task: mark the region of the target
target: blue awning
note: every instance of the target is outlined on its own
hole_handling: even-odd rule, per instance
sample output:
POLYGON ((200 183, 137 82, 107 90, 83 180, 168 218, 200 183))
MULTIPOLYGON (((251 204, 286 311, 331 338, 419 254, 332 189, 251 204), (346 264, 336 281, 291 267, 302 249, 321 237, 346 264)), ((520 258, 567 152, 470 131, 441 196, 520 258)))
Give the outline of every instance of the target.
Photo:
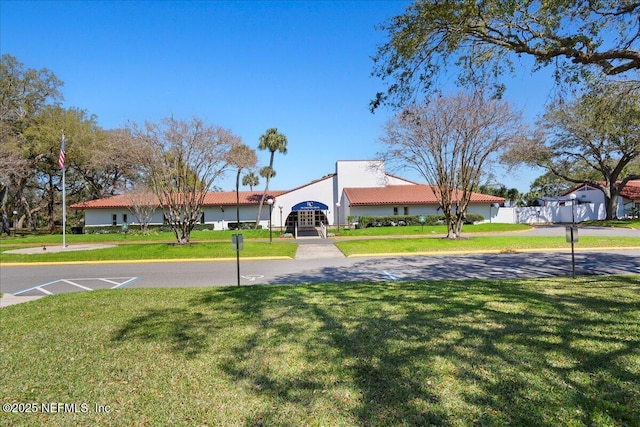
POLYGON ((320 202, 316 201, 305 201, 297 204, 292 207, 292 211, 296 211, 311 210, 315 211, 318 210, 328 210, 328 206, 320 202))

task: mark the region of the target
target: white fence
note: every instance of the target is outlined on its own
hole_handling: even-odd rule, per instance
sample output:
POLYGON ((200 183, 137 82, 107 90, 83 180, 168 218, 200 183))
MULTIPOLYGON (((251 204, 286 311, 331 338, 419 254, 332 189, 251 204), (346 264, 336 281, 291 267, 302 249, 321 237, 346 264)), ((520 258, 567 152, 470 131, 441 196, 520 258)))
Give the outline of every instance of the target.
POLYGON ((489 222, 504 223, 523 223, 530 224, 553 223, 571 223, 574 217, 576 222, 580 222, 590 220, 601 220, 606 218, 606 212, 604 204, 582 204, 574 206, 551 206, 529 207, 501 207, 494 212, 489 222))

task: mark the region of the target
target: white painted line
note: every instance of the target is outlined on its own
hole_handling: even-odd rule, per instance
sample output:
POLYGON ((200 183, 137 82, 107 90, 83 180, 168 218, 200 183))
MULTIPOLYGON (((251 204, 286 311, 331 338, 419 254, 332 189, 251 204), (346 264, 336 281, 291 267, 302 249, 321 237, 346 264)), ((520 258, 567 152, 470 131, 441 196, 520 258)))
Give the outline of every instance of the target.
POLYGON ((399 280, 400 279, 389 272, 390 271, 383 270, 382 273, 387 276, 390 280, 395 281, 399 280))
POLYGON ((78 284, 69 280, 63 279, 60 280, 60 281, 80 288, 89 291, 93 291, 94 289, 78 284))
POLYGON ((48 291, 43 288, 39 287, 36 287, 32 289, 36 289, 48 295, 54 295, 53 293, 48 291))
POLYGON ((251 282, 255 281, 257 279, 265 277, 262 275, 242 275, 241 277, 245 279, 250 281, 251 282))
POLYGON ((51 294, 47 291, 44 291, 44 290, 40 288, 46 286, 56 283, 60 280, 57 280, 35 286, 16 292, 12 294, 12 295, 16 296, 23 293, 33 290, 38 290, 48 294, 51 294))
MULTIPOLYGON (((137 280, 139 278, 137 277, 133 277, 126 280, 126 281, 116 285, 110 289, 116 289, 122 287, 124 287, 137 280)), ((101 279, 107 281, 109 280, 103 279, 101 279)), ((112 283, 117 283, 115 282, 114 282, 112 283)))

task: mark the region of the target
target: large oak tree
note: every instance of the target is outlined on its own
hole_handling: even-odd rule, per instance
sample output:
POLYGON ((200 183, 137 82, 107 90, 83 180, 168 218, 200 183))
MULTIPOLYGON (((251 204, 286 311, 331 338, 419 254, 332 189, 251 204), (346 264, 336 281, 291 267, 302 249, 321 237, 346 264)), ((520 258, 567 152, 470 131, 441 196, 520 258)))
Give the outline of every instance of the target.
POLYGON ((521 162, 544 168, 564 180, 575 183, 586 183, 601 190, 605 196, 607 220, 614 218, 617 211, 618 195, 629 180, 640 179, 640 168, 638 162, 640 155, 640 88, 633 83, 617 82, 603 82, 594 85, 581 96, 570 102, 558 102, 550 106, 540 121, 537 138, 519 146, 515 146, 506 158, 513 163, 521 162))
POLYGON ((499 90, 504 89, 499 78, 520 65, 522 56, 534 59, 533 70, 550 65, 555 66, 557 79, 561 81, 581 81, 587 72, 594 71, 612 76, 640 70, 640 3, 636 0, 536 0, 511 1, 497 0, 418 0, 402 14, 391 19, 381 27, 388 33, 388 40, 378 48, 373 74, 387 82, 387 90, 378 94, 371 104, 373 110, 383 103, 401 107, 422 92, 429 93, 438 87, 438 78, 450 72, 456 72, 461 82, 474 84, 491 79, 499 90))

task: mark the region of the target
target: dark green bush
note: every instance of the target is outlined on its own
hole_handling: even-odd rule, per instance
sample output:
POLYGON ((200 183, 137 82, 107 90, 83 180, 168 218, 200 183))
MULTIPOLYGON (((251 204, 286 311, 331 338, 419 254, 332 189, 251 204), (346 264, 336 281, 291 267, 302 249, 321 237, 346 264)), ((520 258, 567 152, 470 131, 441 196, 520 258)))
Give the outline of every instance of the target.
MULTIPOLYGON (((361 216, 356 219, 354 216, 353 220, 358 222, 358 228, 364 228, 380 226, 406 226, 425 225, 429 226, 440 225, 446 223, 446 219, 444 215, 438 214, 440 215, 419 215, 401 216, 397 215, 385 216, 361 216), (424 217, 425 221, 424 223, 420 223, 420 217, 424 217)), ((470 213, 465 216, 464 224, 472 224, 484 220, 484 217, 480 214, 470 213)))

